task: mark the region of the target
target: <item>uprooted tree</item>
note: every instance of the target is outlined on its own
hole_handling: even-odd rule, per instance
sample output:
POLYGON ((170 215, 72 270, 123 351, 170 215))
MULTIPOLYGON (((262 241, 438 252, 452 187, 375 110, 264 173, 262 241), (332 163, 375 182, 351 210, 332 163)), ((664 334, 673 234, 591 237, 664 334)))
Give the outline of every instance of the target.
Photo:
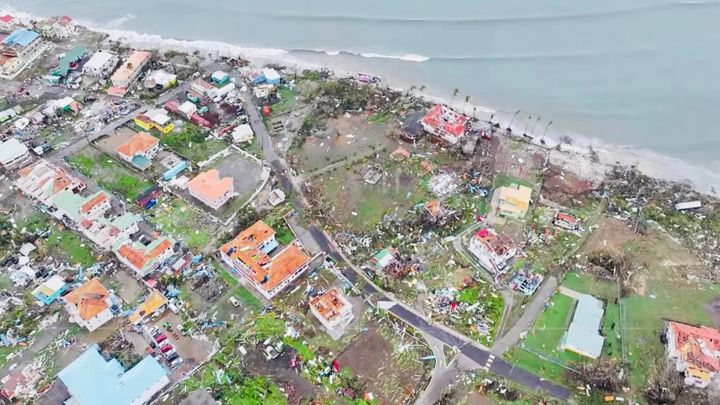
POLYGON ((645 399, 651 404, 673 404, 677 402, 685 388, 681 375, 663 358, 657 360, 654 368, 655 372, 649 380, 648 385, 644 392, 645 399))
POLYGON ((599 359, 591 363, 575 362, 571 363, 571 367, 576 371, 567 370, 567 378, 570 382, 579 386, 588 386, 611 392, 615 392, 620 390, 625 382, 624 374, 620 364, 614 359, 599 359))

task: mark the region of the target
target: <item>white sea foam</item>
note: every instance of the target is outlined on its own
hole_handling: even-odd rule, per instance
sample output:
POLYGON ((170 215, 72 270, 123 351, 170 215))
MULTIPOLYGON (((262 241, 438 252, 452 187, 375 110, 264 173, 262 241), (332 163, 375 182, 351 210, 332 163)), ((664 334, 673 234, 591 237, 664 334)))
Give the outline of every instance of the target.
MULTIPOLYGON (((599 139, 558 129, 562 125, 558 123, 545 135, 545 124, 539 125, 535 134, 530 134, 535 142, 539 144, 544 141, 545 146, 553 147, 563 135, 573 139, 573 144, 564 146, 565 154, 553 154, 558 161, 563 161, 568 168, 589 176, 597 175, 597 165, 590 165, 587 155, 590 145, 596 151, 603 165, 608 167, 616 162, 629 165, 635 165, 648 175, 673 181, 691 182, 700 192, 710 193, 713 188, 720 189, 720 169, 702 165, 695 165, 677 158, 662 155, 644 148, 622 145, 608 144, 599 139)), ((306 51, 299 50, 290 52, 282 49, 240 46, 218 41, 172 39, 153 34, 146 34, 99 25, 93 22, 77 21, 89 28, 109 35, 110 39, 123 42, 132 47, 162 51, 173 50, 191 53, 196 52, 213 57, 244 57, 255 63, 275 62, 289 64, 304 68, 314 69, 327 66, 323 64, 312 63, 295 55, 306 51)), ((511 112, 498 111, 492 108, 468 103, 455 99, 452 104, 457 110, 475 114, 478 118, 488 120, 492 114, 502 128, 507 127, 512 116, 511 112)), ((373 53, 358 53, 334 50, 320 51, 309 51, 333 57, 342 54, 368 58, 392 59, 415 63, 428 62, 429 57, 414 54, 392 55, 373 53)), ((29 14, 4 7, 0 12, 7 13, 26 21, 40 18, 29 14)), ((421 95, 432 102, 449 104, 449 100, 424 93, 421 95)), ((522 133, 525 128, 521 122, 516 121, 512 128, 514 133, 522 133)), ((110 22, 119 26, 130 20, 130 14, 110 22)), ((359 73, 345 70, 339 72, 336 68, 335 73, 341 76, 347 76, 359 73)))
POLYGON ((113 28, 114 29, 119 28, 128 22, 136 18, 137 17, 135 14, 129 13, 123 16, 112 20, 107 23, 107 27, 109 28, 113 28))
POLYGON ((426 56, 415 54, 393 55, 389 55, 373 53, 360 53, 359 55, 366 58, 370 58, 391 59, 401 60, 411 62, 424 62, 430 60, 430 58, 426 56))

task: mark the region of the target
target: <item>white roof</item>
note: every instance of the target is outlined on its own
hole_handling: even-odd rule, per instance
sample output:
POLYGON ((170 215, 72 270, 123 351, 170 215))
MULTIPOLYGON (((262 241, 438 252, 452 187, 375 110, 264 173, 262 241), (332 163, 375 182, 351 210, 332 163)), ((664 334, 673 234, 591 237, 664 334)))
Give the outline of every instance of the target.
POLYGON ((265 76, 266 80, 279 80, 281 77, 279 73, 275 70, 270 68, 265 68, 261 70, 264 76, 265 76))
POLYGON ((116 56, 108 51, 99 50, 85 63, 84 67, 91 69, 100 69, 113 58, 116 56))
POLYGON ((177 78, 177 75, 167 72, 161 69, 160 70, 156 70, 150 73, 147 78, 149 80, 153 80, 157 84, 165 86, 177 78))
POLYGON ((32 251, 36 250, 36 246, 31 243, 24 243, 19 250, 20 253, 25 256, 28 256, 32 251))
POLYGON ((162 109, 155 109, 148 111, 145 115, 149 118, 155 122, 160 125, 166 125, 171 119, 166 112, 162 109))
POLYGON ((254 133, 252 129, 249 124, 243 124, 236 127, 232 133, 233 141, 238 143, 241 142, 247 142, 252 141, 253 137, 254 137, 254 133))
POLYGON ((212 74, 211 78, 215 80, 219 81, 223 80, 229 76, 228 74, 222 71, 216 71, 212 74))
POLYGON ((678 203, 675 205, 675 209, 679 211, 684 210, 700 208, 702 207, 702 205, 701 201, 697 200, 695 201, 691 201, 678 203))
POLYGON ((51 277, 43 283, 46 287, 53 291, 57 291, 63 287, 66 284, 62 277, 56 274, 51 277))
POLYGON ((0 143, 0 163, 10 162, 28 153, 28 148, 21 142, 15 138, 10 138, 4 142, 0 143))
POLYGON ((197 106, 193 103, 189 101, 186 101, 180 105, 178 109, 183 113, 188 116, 190 116, 196 112, 197 110, 197 106))

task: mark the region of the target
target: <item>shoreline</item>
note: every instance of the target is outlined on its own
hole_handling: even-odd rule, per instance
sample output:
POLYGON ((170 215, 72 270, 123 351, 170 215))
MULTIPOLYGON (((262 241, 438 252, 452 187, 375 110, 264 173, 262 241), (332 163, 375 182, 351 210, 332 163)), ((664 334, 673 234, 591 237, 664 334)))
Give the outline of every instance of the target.
MULTIPOLYGON (((638 146, 620 145, 608 143, 598 138, 563 130, 560 123, 545 135, 534 135, 530 132, 524 140, 535 145, 552 150, 562 138, 569 137, 573 143, 562 145, 562 153, 555 152, 551 154, 554 161, 594 181, 598 180, 598 176, 617 164, 636 167, 650 177, 673 182, 690 184, 697 192, 715 197, 720 196, 720 174, 708 165, 696 164, 638 146), (593 163, 589 157, 591 148, 597 153, 598 161, 593 163)), ((363 73, 373 74, 372 70, 364 71, 352 70, 310 62, 293 54, 307 52, 313 52, 330 58, 343 54, 367 58, 397 59, 410 63, 421 63, 428 59, 420 55, 409 54, 397 56, 339 51, 307 50, 290 50, 242 46, 219 41, 177 39, 115 28, 102 27, 88 21, 77 20, 78 25, 88 30, 108 35, 107 40, 116 41, 137 49, 155 50, 160 52, 171 51, 190 53, 200 52, 205 59, 211 60, 223 57, 242 57, 254 65, 261 65, 272 63, 308 70, 329 69, 335 77, 348 77, 363 73)), ((487 122, 493 114, 493 122, 500 123, 500 129, 505 129, 512 120, 512 114, 500 111, 493 108, 457 100, 453 102, 443 97, 416 90, 412 94, 429 102, 447 104, 461 112, 475 109, 475 117, 487 122)), ((22 20, 38 19, 39 17, 4 6, 1 12, 13 14, 22 20)), ((407 91, 408 87, 393 82, 384 77, 380 77, 382 86, 401 91, 407 91)), ((515 119, 512 128, 512 133, 521 137, 526 125, 524 119, 515 119)), ((545 132, 544 122, 536 132, 545 132)))

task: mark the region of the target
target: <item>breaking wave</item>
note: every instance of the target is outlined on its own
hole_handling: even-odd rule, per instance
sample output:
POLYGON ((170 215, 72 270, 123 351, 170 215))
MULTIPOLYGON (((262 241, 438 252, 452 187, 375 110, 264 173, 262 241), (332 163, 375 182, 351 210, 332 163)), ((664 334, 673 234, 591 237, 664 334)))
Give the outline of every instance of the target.
POLYGON ((122 26, 126 23, 138 17, 135 14, 129 13, 125 15, 114 19, 109 21, 106 25, 109 28, 114 28, 112 29, 118 28, 122 26))
POLYGON ((655 4, 650 4, 631 7, 612 9, 583 13, 548 14, 517 16, 499 16, 456 18, 395 17, 389 16, 339 15, 286 14, 273 12, 253 12, 253 14, 260 16, 283 19, 291 21, 342 23, 369 23, 392 24, 472 24, 505 23, 566 20, 593 19, 635 14, 653 11, 687 6, 704 5, 720 5, 718 1, 690 0, 678 1, 655 4))

